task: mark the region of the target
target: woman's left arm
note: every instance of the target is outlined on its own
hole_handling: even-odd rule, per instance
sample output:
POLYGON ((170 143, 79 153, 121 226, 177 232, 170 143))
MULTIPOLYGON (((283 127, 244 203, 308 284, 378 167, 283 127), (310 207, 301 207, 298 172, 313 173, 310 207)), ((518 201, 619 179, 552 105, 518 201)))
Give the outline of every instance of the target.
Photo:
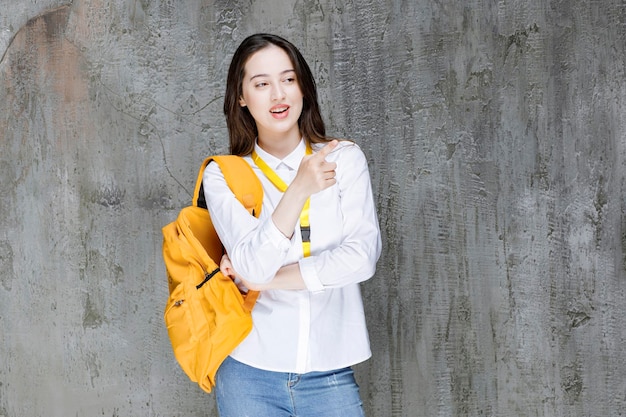
POLYGON ((325 288, 335 288, 364 281, 373 276, 382 248, 379 225, 374 203, 370 177, 366 157, 357 145, 349 142, 345 142, 337 152, 337 181, 342 219, 342 236, 339 245, 299 261, 299 271, 307 288, 312 291, 319 291, 325 288))
POLYGON ((266 283, 252 283, 236 273, 226 253, 222 258, 220 264, 220 269, 224 274, 229 276, 245 288, 252 290, 259 291, 275 289, 286 290, 303 290, 307 288, 300 272, 298 263, 291 264, 281 267, 272 280, 266 283))

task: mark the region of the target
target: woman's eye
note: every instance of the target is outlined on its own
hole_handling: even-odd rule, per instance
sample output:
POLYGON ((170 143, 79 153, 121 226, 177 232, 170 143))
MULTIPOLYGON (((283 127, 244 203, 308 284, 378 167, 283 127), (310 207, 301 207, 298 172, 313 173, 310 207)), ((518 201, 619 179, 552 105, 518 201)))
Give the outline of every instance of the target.
POLYGON ((268 84, 265 82, 260 82, 256 84, 255 83, 255 87, 260 88, 264 87, 268 84))
POLYGON ((295 78, 293 77, 288 77, 290 78, 286 78, 284 81, 289 84, 293 83, 294 81, 295 83, 295 78))

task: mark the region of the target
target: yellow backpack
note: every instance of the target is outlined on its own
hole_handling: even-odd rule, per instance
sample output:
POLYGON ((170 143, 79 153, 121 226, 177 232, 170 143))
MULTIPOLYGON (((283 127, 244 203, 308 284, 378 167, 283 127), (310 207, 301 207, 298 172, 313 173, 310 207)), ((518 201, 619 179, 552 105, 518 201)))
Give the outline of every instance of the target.
POLYGON ((205 167, 212 161, 218 163, 228 184, 238 200, 247 208, 251 215, 258 217, 262 208, 263 191, 260 182, 247 162, 240 157, 231 155, 208 157, 203 163, 199 172, 191 205, 182 209, 176 220, 163 228, 163 256, 167 272, 170 294, 165 308, 164 319, 175 356, 183 371, 206 392, 210 392, 215 383, 215 375, 222 362, 249 333, 252 328, 251 312, 259 293, 253 290, 243 295, 232 280, 220 272, 219 263, 224 250, 212 224, 205 202, 202 180, 205 167))

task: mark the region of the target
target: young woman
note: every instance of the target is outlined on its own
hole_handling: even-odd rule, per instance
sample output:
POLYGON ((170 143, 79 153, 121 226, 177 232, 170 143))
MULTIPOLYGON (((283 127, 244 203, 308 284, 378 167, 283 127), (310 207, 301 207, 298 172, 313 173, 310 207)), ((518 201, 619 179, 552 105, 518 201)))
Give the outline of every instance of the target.
POLYGON ((228 255, 222 259, 221 269, 244 287, 261 291, 253 312, 253 330, 222 364, 216 376, 216 398, 220 417, 261 416, 307 416, 342 417, 363 416, 361 401, 351 367, 371 356, 359 284, 372 276, 381 250, 381 242, 366 159, 356 143, 327 139, 317 99, 316 87, 310 68, 296 47, 282 37, 258 33, 245 39, 234 54, 228 73, 224 107, 229 132, 231 153, 244 157, 262 182, 264 193, 263 208, 259 218, 251 217, 232 195, 217 164, 208 164, 203 179, 208 209, 228 255))

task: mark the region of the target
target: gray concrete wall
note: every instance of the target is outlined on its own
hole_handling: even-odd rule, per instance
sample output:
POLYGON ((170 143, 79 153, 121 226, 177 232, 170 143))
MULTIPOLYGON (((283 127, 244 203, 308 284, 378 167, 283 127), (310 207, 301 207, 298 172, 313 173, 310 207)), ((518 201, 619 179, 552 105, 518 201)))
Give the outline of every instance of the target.
POLYGON ((1 0, 0 15, 0 417, 59 416, 216 416, 214 401, 186 379, 173 358, 161 315, 168 291, 161 256, 161 229, 187 201, 202 157, 227 151, 227 136, 221 108, 227 64, 236 46, 250 32, 269 31, 284 35, 300 46, 316 74, 329 133, 355 139, 368 155, 385 246, 376 277, 363 285, 374 357, 356 368, 368 416, 621 416, 626 414, 626 286, 625 261, 626 221, 626 6, 622 0, 503 0, 498 2, 309 0, 227 1, 116 0, 22 1, 1 0))

